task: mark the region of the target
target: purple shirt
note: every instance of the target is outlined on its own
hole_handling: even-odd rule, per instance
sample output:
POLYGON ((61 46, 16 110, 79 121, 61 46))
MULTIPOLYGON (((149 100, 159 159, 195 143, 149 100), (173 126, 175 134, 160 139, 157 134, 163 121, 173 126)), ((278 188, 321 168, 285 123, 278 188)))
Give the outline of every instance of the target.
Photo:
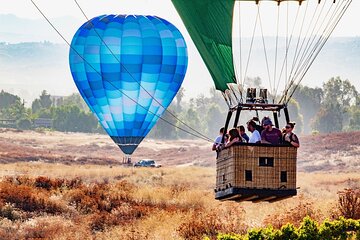
POLYGON ((272 131, 263 130, 261 134, 261 139, 271 143, 272 144, 277 145, 275 144, 279 144, 282 136, 282 134, 280 130, 276 128, 272 128, 272 131))

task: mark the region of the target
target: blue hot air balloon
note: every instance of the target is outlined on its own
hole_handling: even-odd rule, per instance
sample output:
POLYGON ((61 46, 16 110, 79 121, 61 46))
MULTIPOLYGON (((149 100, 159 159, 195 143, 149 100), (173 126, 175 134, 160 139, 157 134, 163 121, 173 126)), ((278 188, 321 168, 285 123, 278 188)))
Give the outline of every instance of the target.
POLYGON ((171 102, 182 84, 187 68, 187 49, 185 41, 179 30, 173 25, 164 19, 153 16, 131 15, 103 15, 94 18, 82 25, 78 30, 72 40, 69 59, 71 72, 76 85, 80 93, 91 110, 96 116, 104 129, 125 154, 132 154, 140 143, 149 132, 171 102))

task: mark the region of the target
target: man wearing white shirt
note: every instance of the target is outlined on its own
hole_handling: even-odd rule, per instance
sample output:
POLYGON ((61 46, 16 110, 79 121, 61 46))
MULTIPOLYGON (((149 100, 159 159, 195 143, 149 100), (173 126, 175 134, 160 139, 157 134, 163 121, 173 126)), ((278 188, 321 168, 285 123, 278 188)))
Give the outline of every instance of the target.
POLYGON ((256 129, 256 123, 252 120, 251 120, 247 123, 247 127, 248 129, 251 133, 250 137, 249 138, 249 143, 259 143, 261 142, 261 138, 260 134, 256 129))
POLYGON ((213 151, 217 150, 217 146, 219 146, 222 142, 222 140, 224 132, 224 127, 222 127, 219 132, 219 137, 218 135, 214 141, 214 145, 213 143, 212 149, 213 151))

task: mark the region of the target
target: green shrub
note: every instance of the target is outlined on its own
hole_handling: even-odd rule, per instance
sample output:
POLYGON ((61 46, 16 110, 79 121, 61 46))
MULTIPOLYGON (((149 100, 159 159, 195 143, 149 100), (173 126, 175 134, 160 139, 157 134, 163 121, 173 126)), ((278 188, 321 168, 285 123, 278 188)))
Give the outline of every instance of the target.
POLYGON ((28 130, 31 129, 32 126, 32 122, 28 119, 22 119, 18 120, 16 124, 17 128, 24 130, 28 130))
POLYGON ((342 217, 338 220, 332 221, 326 220, 320 225, 309 217, 305 217, 302 222, 299 228, 293 227, 295 225, 289 224, 284 225, 280 230, 275 229, 271 226, 264 228, 253 229, 249 230, 247 234, 243 236, 234 234, 219 234, 216 239, 225 240, 243 240, 241 239, 250 240, 325 240, 338 240, 355 239, 360 240, 360 220, 346 219, 342 217))
MULTIPOLYGON (((240 240, 244 239, 241 235, 235 234, 220 234, 217 236, 217 240, 240 240)), ((207 238, 203 239, 206 240, 206 239, 207 238)), ((211 239, 209 238, 208 238, 209 240, 211 239)))

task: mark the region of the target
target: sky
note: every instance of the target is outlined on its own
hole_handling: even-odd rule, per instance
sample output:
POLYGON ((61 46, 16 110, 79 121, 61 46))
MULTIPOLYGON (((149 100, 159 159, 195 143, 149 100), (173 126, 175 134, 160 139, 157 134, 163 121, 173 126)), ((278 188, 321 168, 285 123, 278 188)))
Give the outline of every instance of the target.
MULTIPOLYGON (((85 0, 78 0, 78 2, 89 16, 95 16, 106 13, 139 14, 156 15, 165 18, 183 30, 185 29, 177 13, 170 0, 85 0)), ((66 16, 72 16, 82 19, 83 17, 73 0, 33 0, 50 18, 66 16)), ((359 22, 360 18, 359 14, 360 10, 360 1, 353 0, 350 8, 333 34, 333 36, 360 36, 360 28, 356 28, 354 24, 355 23, 359 22)), ((26 18, 37 19, 40 17, 39 12, 35 9, 30 0, 2 0, 0 9, 0 13, 9 14, 14 14, 18 16, 26 18)))
MULTIPOLYGON (((178 27, 184 36, 188 46, 189 58, 189 67, 183 85, 186 90, 184 95, 193 97, 202 94, 208 95, 209 88, 213 86, 211 77, 184 26, 180 18, 170 0, 77 0, 89 18, 104 14, 134 14, 155 15, 166 19, 178 27)), ((57 26, 60 32, 64 33, 65 37, 70 41, 72 36, 76 31, 82 22, 87 21, 77 7, 74 0, 33 0, 50 19, 70 16, 79 20, 65 26, 57 26)), ((38 19, 42 19, 41 15, 32 4, 30 0, 1 0, 0 14, 13 14, 21 18, 38 19)), ((354 0, 352 4, 335 31, 332 36, 360 36, 360 27, 355 27, 356 23, 360 22, 360 0, 354 0)), ((54 31, 49 27, 49 35, 54 35, 54 31)), ((7 23, 1 22, 0 26, 7 23)), ((68 72, 66 76, 70 76, 70 72, 68 72)), ((63 42, 59 37, 58 41, 63 42)), ((36 35, 36 28, 34 32, 36 35)), ((76 91, 75 84, 74 91, 76 91)))

